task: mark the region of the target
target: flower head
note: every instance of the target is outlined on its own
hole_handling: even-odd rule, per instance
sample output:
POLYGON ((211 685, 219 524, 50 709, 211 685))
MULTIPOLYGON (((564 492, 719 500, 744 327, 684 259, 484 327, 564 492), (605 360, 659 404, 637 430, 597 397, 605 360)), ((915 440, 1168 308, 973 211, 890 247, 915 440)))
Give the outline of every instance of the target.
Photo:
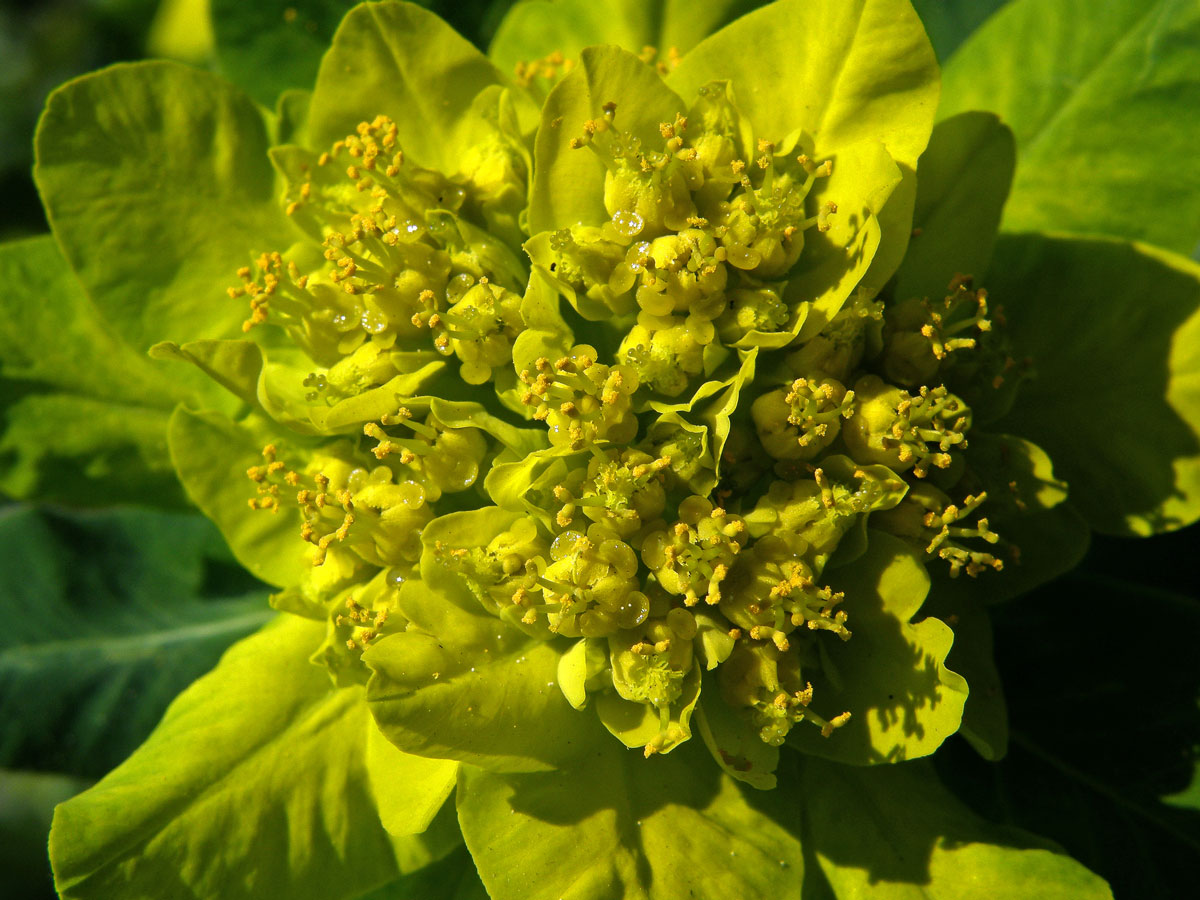
MULTIPOLYGON (((405 3, 363 4, 348 15, 323 66, 306 115, 270 153, 276 196, 253 207, 262 222, 223 263, 233 286, 205 297, 220 310, 210 331, 159 333, 154 355, 190 362, 232 395, 204 414, 181 408, 171 425, 171 450, 187 492, 222 528, 241 560, 282 589, 273 599, 299 644, 331 675, 335 701, 360 711, 374 797, 386 798, 411 768, 419 823, 384 822, 393 835, 425 834, 455 783, 463 834, 477 857, 496 852, 483 833, 501 784, 536 793, 538 772, 623 772, 640 785, 667 771, 667 808, 678 785, 720 785, 687 808, 743 801, 734 782, 770 789, 787 766, 780 747, 861 766, 927 756, 962 725, 968 684, 949 661, 959 607, 922 608, 934 579, 996 581, 1009 575, 1022 515, 1051 511, 1065 496, 1044 452, 994 429, 1030 368, 1016 360, 1002 309, 948 261, 932 297, 905 291, 920 156, 930 140, 938 72, 919 23, 905 0, 805 3, 782 0, 728 26, 684 53, 665 46, 638 54, 604 42, 554 48, 505 76, 433 17, 405 3)), ((481 862, 489 888, 507 898, 499 876, 481 862)))

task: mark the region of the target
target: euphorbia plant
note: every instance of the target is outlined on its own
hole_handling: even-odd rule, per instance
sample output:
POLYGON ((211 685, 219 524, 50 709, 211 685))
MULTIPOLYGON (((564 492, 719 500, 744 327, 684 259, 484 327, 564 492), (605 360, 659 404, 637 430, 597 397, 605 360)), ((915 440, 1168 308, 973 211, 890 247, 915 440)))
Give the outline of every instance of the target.
MULTIPOLYGON (((1103 881, 1038 838, 996 830, 961 807, 920 760, 958 732, 989 760, 1003 754, 1007 735, 984 609, 1072 566, 1087 539, 1062 470, 1087 476, 1094 447, 1071 447, 1073 418, 1023 408, 1079 351, 1059 347, 1072 323, 1030 302, 1048 297, 1041 244, 1010 243, 988 269, 1014 161, 1011 134, 994 115, 966 112, 936 122, 940 75, 920 21, 906 0, 781 1, 716 29, 731 11, 713 3, 655 47, 621 46, 637 18, 571 19, 575 4, 517 6, 487 59, 431 14, 407 3, 366 3, 346 15, 310 94, 286 94, 272 117, 215 77, 165 63, 117 67, 70 83, 51 97, 38 134, 38 180, 63 254, 117 335, 154 356, 187 396, 169 422, 170 456, 183 486, 251 572, 276 586, 277 620, 238 646, 175 703, 145 745, 96 787, 59 808, 50 847, 62 896, 483 896, 504 898, 889 896, 915 881, 950 895, 1106 897, 1103 881)), ((1136 489, 1115 505, 1082 503, 1092 520, 1194 519, 1193 460, 1183 460, 1177 497, 1136 489)), ((1131 265, 1168 268, 1194 283, 1191 264, 1136 250, 1131 265)), ((1136 454, 1155 454, 1148 435, 1124 435, 1136 454)), ((1063 307, 1082 285, 1057 281, 1063 307)))

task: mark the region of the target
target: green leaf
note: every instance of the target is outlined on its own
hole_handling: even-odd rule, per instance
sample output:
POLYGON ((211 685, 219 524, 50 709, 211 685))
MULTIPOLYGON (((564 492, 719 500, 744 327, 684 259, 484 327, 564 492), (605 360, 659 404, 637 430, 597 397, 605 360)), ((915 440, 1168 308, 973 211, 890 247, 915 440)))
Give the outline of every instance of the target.
POLYGON ((650 439, 660 444, 674 433, 689 433, 697 436, 694 454, 680 453, 674 469, 687 482, 689 489, 698 495, 707 495, 714 489, 719 479, 724 452, 741 392, 753 381, 759 350, 755 348, 741 354, 738 369, 721 381, 706 381, 700 385, 690 399, 681 403, 651 402, 648 407, 659 415, 648 429, 650 439))
POLYGON ((1007 751, 1009 737, 1007 708, 1001 679, 994 659, 992 625, 986 609, 973 594, 974 582, 957 591, 945 590, 946 586, 963 587, 958 583, 967 579, 960 577, 948 585, 936 581, 921 611, 951 624, 954 632, 954 644, 946 660, 947 666, 964 677, 970 688, 963 714, 959 734, 985 759, 993 761, 1003 758, 1007 751))
POLYGON ((656 744, 656 752, 669 753, 692 737, 690 722, 700 697, 701 683, 701 670, 693 666, 683 678, 680 696, 670 704, 668 716, 669 725, 664 726, 661 711, 650 704, 626 700, 614 691, 604 690, 595 697, 596 714, 606 729, 627 747, 641 749, 648 746, 656 737, 663 736, 660 743, 656 744))
POLYGON ((356 900, 489 900, 467 849, 460 845, 456 850, 442 859, 358 898, 356 900))
POLYGON ((906 256, 898 271, 895 296, 900 299, 917 296, 941 298, 955 274, 969 274, 981 277, 987 270, 1016 161, 1012 132, 993 115, 982 113, 963 113, 940 122, 933 130, 929 145, 920 158, 918 188, 913 217, 913 233, 906 256))
POLYGON ((686 104, 665 85, 654 69, 633 54, 614 46, 587 49, 582 55, 578 66, 554 88, 545 102, 535 145, 534 178, 530 197, 529 222, 530 234, 581 224, 599 224, 610 219, 603 205, 605 167, 590 149, 570 147, 571 140, 580 136, 585 122, 602 116, 604 103, 617 103, 616 126, 652 146, 660 145, 659 123, 672 121, 676 115, 686 113, 686 104))
POLYGON ((648 760, 608 738, 575 770, 544 774, 505 775, 464 767, 458 794, 459 817, 465 839, 492 900, 673 900, 685 895, 700 900, 726 900, 730 897, 799 899, 803 865, 794 797, 745 789, 714 767, 706 752, 692 744, 648 760))
POLYGON ((840 608, 848 612, 849 641, 821 640, 822 671, 807 673, 815 688, 814 708, 827 719, 848 710, 853 717, 827 739, 815 727, 802 723, 790 732, 788 742, 811 754, 858 765, 914 759, 934 752, 950 734, 958 731, 967 694, 967 682, 944 664, 954 639, 952 630, 933 616, 911 624, 927 594, 930 582, 920 554, 889 534, 871 530, 866 554, 847 566, 826 571, 831 586, 847 595, 840 608))
POLYGON ((518 63, 542 59, 557 51, 568 58, 577 59, 584 48, 604 44, 613 44, 635 53, 648 46, 655 48, 664 58, 671 49, 684 52, 717 29, 758 5, 758 0, 720 0, 699 4, 683 0, 561 0, 525 0, 514 5, 501 22, 489 48, 489 56, 504 73, 513 73, 518 63))
POLYGON ((1034 897, 1050 900, 1111 900, 1112 894, 1103 880, 1046 842, 1016 829, 993 825, 977 817, 942 786, 927 764, 908 764, 860 769, 809 760, 803 765, 801 785, 811 846, 835 896, 874 900, 1018 900, 1034 897))
POLYGON ((120 762, 149 734, 171 699, 190 682, 210 668, 229 644, 260 626, 271 616, 264 590, 235 568, 214 528, 198 515, 131 510, 72 516, 10 506, 0 517, 0 610, 9 625, 0 636, 0 716, 7 723, 0 741, 0 765, 98 777, 120 762))
POLYGON ((92 789, 57 808, 49 845, 58 889, 64 898, 181 896, 227 900, 285 896, 318 900, 354 897, 399 875, 398 857, 405 858, 410 870, 433 860, 434 853, 416 854, 411 843, 394 847, 381 826, 365 772, 365 743, 369 719, 361 688, 333 689, 326 674, 306 661, 324 631, 317 623, 286 616, 232 648, 214 671, 183 693, 172 705, 157 730, 136 753, 92 789))
POLYGON ((939 60, 944 61, 950 58, 953 53, 986 19, 1009 0, 913 0, 913 5, 920 16, 939 60))
POLYGON ((1049 452, 1057 474, 1069 484, 1071 501, 1093 528, 1104 532, 1141 535, 1178 528, 1200 517, 1200 265, 1165 251, 1121 241, 1028 235, 1001 237, 989 278, 990 295, 1005 308, 1014 347, 1033 358, 1036 379, 1024 385, 1015 405, 998 427, 1029 438, 1049 452))
POLYGON ((354 131, 358 123, 384 113, 398 124, 404 151, 420 164, 453 174, 457 169, 463 152, 470 144, 473 124, 465 116, 477 94, 487 86, 505 81, 489 60, 436 15, 410 3, 380 2, 360 4, 345 17, 320 65, 309 114, 308 131, 314 146, 326 146, 354 131))
POLYGON ((275 178, 266 154, 267 136, 261 112, 237 90, 212 75, 168 62, 122 64, 68 83, 51 94, 37 131, 35 176, 54 233, 87 292, 116 331, 138 350, 160 341, 228 337, 239 333, 243 310, 223 294, 236 269, 261 252, 289 246, 296 238, 275 197, 275 178))
POLYGON ((87 506, 119 502, 139 502, 163 506, 181 506, 184 501, 165 449, 166 421, 175 404, 188 395, 165 379, 157 367, 111 332, 77 284, 52 238, 46 236, 0 245, 0 279, 6 286, 5 314, 0 320, 0 413, 5 431, 0 441, 0 490, 13 497, 87 506))
POLYGON ((413 585, 401 596, 401 609, 416 627, 386 637, 371 646, 362 658, 373 671, 366 691, 374 716, 385 736, 405 752, 457 760, 500 771, 544 771, 582 754, 596 741, 609 740, 591 713, 572 709, 557 684, 558 646, 532 638, 494 617, 468 613, 423 586, 413 585))
MULTIPOLYGON (((994 611, 997 661, 1009 700, 1013 739, 1008 756, 998 764, 985 763, 951 743, 933 760, 950 787, 980 814, 1047 835, 1080 861, 1109 880, 1117 897, 1186 897, 1193 892, 1200 855, 1200 809, 1179 793, 1197 784, 1195 747, 1200 743, 1200 663, 1194 651, 1200 611, 1196 598, 1092 574, 1073 574, 994 611)), ((1104 538, 1086 568, 1121 570, 1150 559, 1155 542, 1171 544, 1169 537, 1149 542, 1104 538)), ((1193 546, 1184 539, 1177 547, 1187 554, 1193 546)), ((1140 577, 1162 579, 1170 573, 1148 573, 1140 577)))
POLYGON ((249 509, 248 502, 255 493, 245 473, 249 467, 263 464, 262 449, 271 440, 260 430, 253 430, 250 423, 238 424, 217 413, 196 413, 180 407, 171 418, 168 435, 172 457, 180 478, 189 496, 220 529, 238 561, 257 577, 271 584, 282 587, 298 585, 311 566, 306 556, 307 545, 300 538, 297 520, 289 515, 249 509))
POLYGON ((750 119, 756 135, 777 139, 801 128, 814 138, 816 159, 834 156, 842 149, 868 140, 882 140, 905 178, 880 217, 884 236, 867 281, 876 290, 893 274, 907 247, 916 188, 915 167, 930 137, 939 90, 937 64, 922 25, 907 0, 782 0, 751 13, 706 40, 687 54, 668 79, 668 84, 687 99, 704 84, 717 78, 732 81, 741 111, 750 119))
POLYGON ((211 0, 219 71, 256 101, 269 107, 274 105, 277 97, 288 88, 310 88, 315 80, 321 59, 345 13, 354 5, 353 0, 267 0, 248 4, 237 0, 211 0))
POLYGON ((258 345, 246 340, 207 340, 189 342, 182 345, 171 342, 162 342, 150 347, 149 355, 154 359, 186 362, 196 366, 223 388, 250 406, 258 407, 258 384, 263 368, 262 352, 258 345))
MULTIPOLYGON (((842 307, 852 291, 864 285, 882 248, 884 220, 883 215, 890 199, 903 189, 902 173, 879 141, 865 141, 837 152, 834 173, 812 193, 821 201, 836 198, 838 212, 830 218, 830 230, 812 239, 789 278, 785 293, 787 302, 807 301, 811 305, 804 320, 795 329, 803 342, 817 335, 842 307)), ((880 285, 872 281, 868 287, 876 290, 880 285)))
POLYGON ((1176 0, 1120 0, 1106 5, 1102 16, 1085 0, 1015 0, 991 19, 961 47, 946 66, 942 116, 975 108, 998 112, 1016 134, 1020 161, 1003 224, 1008 231, 1054 230, 1114 235, 1153 243, 1189 255, 1200 238, 1200 157, 1193 151, 1200 139, 1200 120, 1193 113, 1200 104, 1200 80, 1194 50, 1200 40, 1200 6, 1176 0))
POLYGON ((456 785, 459 764, 454 761, 414 756, 402 752, 387 740, 372 719, 367 725, 366 764, 382 824, 389 833, 400 836, 425 832, 456 785))

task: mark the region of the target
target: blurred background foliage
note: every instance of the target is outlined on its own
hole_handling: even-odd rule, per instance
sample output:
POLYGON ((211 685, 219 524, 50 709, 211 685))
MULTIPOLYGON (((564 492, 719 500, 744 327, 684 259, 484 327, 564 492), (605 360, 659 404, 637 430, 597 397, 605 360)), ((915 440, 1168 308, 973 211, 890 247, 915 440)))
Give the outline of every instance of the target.
MULTIPOLYGON (((998 764, 982 762, 962 740, 953 740, 935 757, 942 776, 979 813, 1047 835, 1111 882, 1118 898, 1192 896, 1200 859, 1200 785, 1195 776, 1200 735, 1200 657, 1194 651, 1200 619, 1192 560, 1200 540, 1200 525, 1144 541, 1096 536, 1081 568, 1021 599, 993 610, 997 658, 1010 706, 1013 742, 1008 756, 998 764)), ((213 526, 196 515, 127 509, 97 514, 8 505, 0 494, 0 613, 11 626, 0 640, 0 882, 6 899, 54 897, 43 847, 54 805, 86 787, 131 751, 149 732, 174 694, 213 664, 227 645, 266 621, 265 590, 232 562, 213 526)), ((36 4, 0 2, 0 240, 45 233, 48 229, 30 174, 33 130, 47 93, 62 81, 115 62, 151 57, 173 58, 220 72, 267 107, 282 90, 311 84, 321 55, 350 0, 45 0, 36 4)), ((1006 0, 914 0, 941 60, 1006 0)), ((513 0, 420 0, 484 50, 513 0)))

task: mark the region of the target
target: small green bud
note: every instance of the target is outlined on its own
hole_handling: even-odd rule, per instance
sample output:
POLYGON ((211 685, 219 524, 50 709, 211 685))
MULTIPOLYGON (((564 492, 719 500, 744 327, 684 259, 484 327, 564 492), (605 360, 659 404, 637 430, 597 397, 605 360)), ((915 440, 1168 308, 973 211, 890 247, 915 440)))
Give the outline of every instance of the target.
POLYGON ((683 708, 691 672, 693 703, 698 680, 692 671, 694 663, 693 640, 696 634, 696 620, 684 610, 673 610, 664 617, 649 619, 636 628, 621 631, 608 637, 613 687, 622 699, 656 708, 660 717, 660 732, 644 746, 646 757, 658 752, 666 752, 691 736, 685 721, 691 713, 683 708))
POLYGON ((798 378, 789 387, 777 389, 759 397, 752 406, 751 413, 760 439, 766 452, 776 459, 799 460, 811 459, 828 447, 837 437, 841 427, 840 420, 852 416, 854 411, 854 392, 848 392, 840 382, 831 378, 818 379, 798 378))
POLYGON ((513 341, 525 326, 520 311, 520 297, 504 288, 485 280, 472 287, 450 308, 429 321, 430 328, 439 332, 436 344, 443 353, 452 352, 461 360, 460 374, 465 383, 477 385, 491 380, 493 369, 511 366, 513 341))
POLYGON ((635 280, 635 271, 628 263, 628 255, 637 255, 621 243, 606 238, 604 229, 592 226, 576 225, 570 228, 541 234, 528 241, 525 246, 533 262, 541 266, 557 281, 576 310, 587 319, 603 321, 615 315, 625 315, 634 309, 632 290, 635 280))
POLYGON ((371 451, 376 458, 405 467, 407 477, 421 484, 429 501, 434 502, 447 492, 457 492, 465 490, 475 483, 489 444, 477 428, 447 428, 431 411, 423 422, 417 421, 409 409, 402 407, 394 414, 386 415, 378 422, 364 425, 364 434, 377 442, 371 451))
POLYGON ((754 536, 772 535, 784 542, 796 557, 804 559, 815 575, 819 575, 844 535, 862 516, 895 506, 903 496, 907 486, 896 474, 882 466, 860 466, 845 456, 829 456, 824 459, 810 481, 774 481, 745 520, 754 536))
POLYGON ((959 276, 951 284, 947 295, 938 305, 921 298, 913 298, 888 306, 886 311, 883 349, 880 360, 884 376, 897 384, 913 387, 933 381, 945 360, 955 351, 976 349, 979 343, 972 333, 985 334, 993 328, 988 313, 986 292, 969 290, 970 278, 959 276))
POLYGON ((532 625, 536 622, 537 614, 529 615, 541 602, 541 587, 535 582, 540 572, 545 570, 550 552, 550 544, 534 518, 518 519, 506 530, 500 532, 484 547, 451 547, 438 542, 433 545, 433 558, 438 564, 455 573, 484 609, 514 624, 532 625))
POLYGON ((564 528, 569 527, 580 512, 594 522, 601 523, 625 540, 640 531, 644 524, 658 518, 664 510, 666 500, 662 473, 670 464, 666 458, 654 458, 636 448, 623 451, 611 450, 596 454, 589 462, 585 477, 574 491, 562 485, 554 492, 563 505, 557 516, 557 523, 564 528))
POLYGON ((724 343, 733 345, 753 331, 771 333, 783 330, 791 318, 791 311, 781 298, 780 290, 772 285, 753 288, 740 288, 729 292, 730 304, 717 323, 718 334, 724 343))
POLYGON ((709 217, 731 265, 765 279, 783 277, 798 260, 804 246, 803 232, 810 227, 828 231, 828 216, 837 211, 834 203, 824 203, 813 217, 806 216, 805 200, 816 179, 831 174, 830 161, 816 167, 804 156, 799 157, 799 170, 794 172, 781 160, 777 170, 773 142, 761 140, 758 146, 759 157, 754 164, 765 171, 760 188, 752 188, 747 180, 743 182, 744 190, 727 202, 719 204, 709 217))
POLYGON ((710 209, 715 204, 727 199, 735 185, 740 184, 740 176, 734 173, 733 164, 741 155, 740 116, 732 101, 728 82, 710 82, 699 89, 697 99, 688 112, 690 127, 688 146, 696 152, 691 164, 698 169, 699 186, 693 188, 695 201, 701 212, 710 209))
POLYGON ((653 317, 641 314, 638 324, 629 331, 618 350, 617 356, 628 368, 637 373, 638 382, 668 397, 677 397, 687 389, 690 379, 702 372, 704 347, 713 340, 714 332, 711 322, 690 317, 685 320, 677 316, 653 317))
POLYGON ((685 313, 690 319, 713 320, 725 310, 727 273, 724 263, 714 255, 718 245, 712 235, 700 229, 691 228, 675 234, 664 235, 651 241, 643 251, 642 283, 636 290, 636 300, 641 309, 652 316, 662 317, 685 313))
POLYGON ((646 149, 637 136, 614 129, 616 104, 611 103, 606 105, 603 118, 584 123, 585 137, 572 142, 576 148, 587 147, 597 153, 607 169, 603 199, 614 231, 626 239, 651 239, 672 230, 687 228, 688 220, 697 216, 680 150, 683 140, 676 134, 685 127, 685 119, 661 126, 665 146, 663 151, 646 149))
POLYGON ((844 441, 855 458, 888 466, 898 472, 911 471, 919 478, 926 477, 931 467, 946 468, 951 464, 950 450, 955 447, 966 448, 966 431, 970 428, 971 412, 964 402, 941 386, 932 389, 922 386, 916 397, 871 374, 858 379, 853 388, 857 400, 855 413, 842 430, 844 441))
POLYGON ((567 531, 557 536, 551 547, 551 563, 537 580, 542 589, 543 607, 550 631, 568 637, 604 637, 620 629, 635 627, 644 621, 649 612, 649 599, 639 589, 637 556, 632 549, 601 525, 593 524, 585 535, 575 531, 567 531))
POLYGON ((861 361, 868 346, 881 327, 883 305, 857 293, 852 301, 846 304, 820 332, 787 357, 788 367, 800 377, 814 372, 827 375, 846 383, 861 361))

